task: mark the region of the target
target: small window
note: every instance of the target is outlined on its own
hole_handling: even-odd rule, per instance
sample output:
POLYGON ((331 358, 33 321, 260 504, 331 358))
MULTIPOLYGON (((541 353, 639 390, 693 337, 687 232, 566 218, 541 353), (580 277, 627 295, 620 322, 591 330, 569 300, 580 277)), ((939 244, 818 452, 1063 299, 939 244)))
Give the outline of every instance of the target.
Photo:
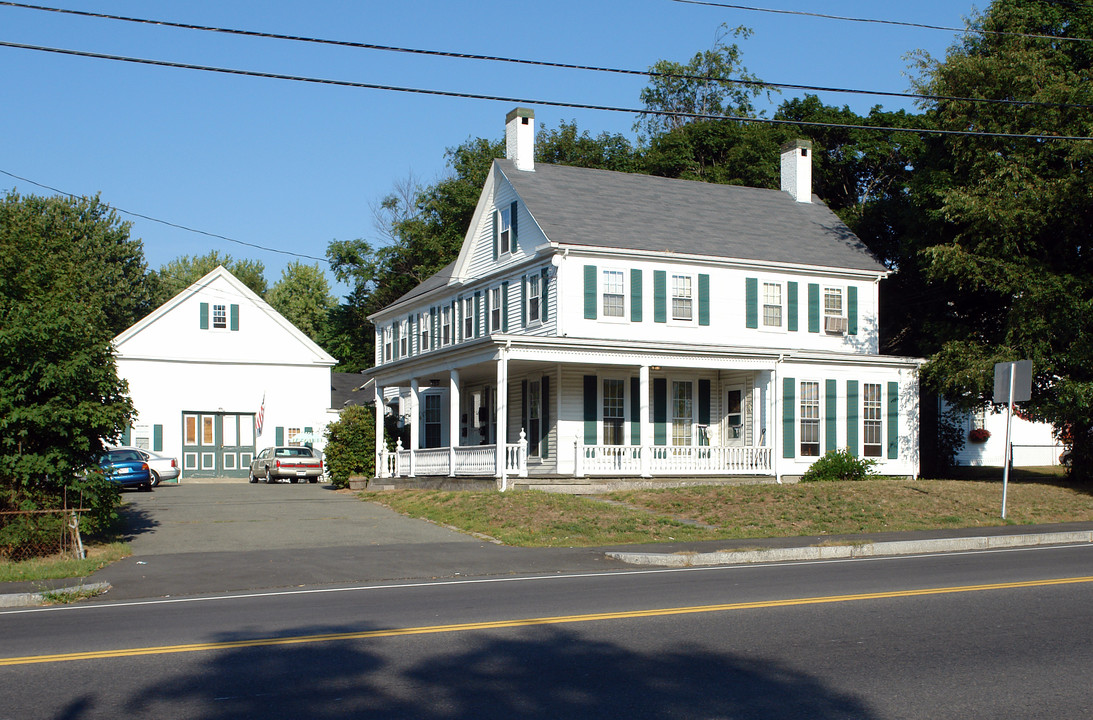
POLYGON ((220 329, 227 329, 227 305, 212 305, 213 311, 213 328, 220 329))
POLYGON ((383 330, 384 338, 384 360, 388 362, 393 359, 393 328, 390 325, 383 330))
POLYGON ((868 457, 881 457, 882 449, 882 409, 881 384, 865 383, 863 387, 863 456, 868 457))
POLYGON ((824 313, 825 317, 843 317, 843 294, 841 288, 834 288, 828 287, 824 289, 824 313))
POLYGON ((507 254, 511 252, 511 217, 510 208, 506 208, 499 211, 500 223, 500 229, 498 237, 499 243, 499 254, 507 254))
POLYGON ((498 287, 490 289, 490 332, 500 332, 502 328, 502 287, 498 287))
POLYGON ((692 276, 687 275, 672 275, 672 320, 690 322, 693 318, 692 276))
POLYGON ((800 403, 800 420, 801 436, 800 455, 807 457, 818 457, 820 453, 820 399, 819 382, 809 381, 803 381, 800 385, 801 398, 800 403))
POLYGON ((430 348, 430 316, 426 313, 418 313, 419 344, 419 352, 427 352, 430 348))
POLYGON ((782 291, 782 286, 778 283, 763 283, 763 327, 782 327, 783 308, 782 291))
MULTIPOLYGON (((286 433, 287 445, 292 446, 297 446, 301 444, 297 439, 302 429, 289 427, 290 428, 286 428, 286 433)), ((291 457, 294 453, 289 452, 284 454, 291 457)))
POLYGON ((442 325, 441 342, 444 347, 452 343, 452 310, 450 306, 445 306, 442 311, 442 325))
POLYGON ((608 445, 624 445, 625 404, 624 400, 625 382, 620 379, 604 379, 603 384, 603 444, 608 445))
POLYGON ((527 317, 529 323, 536 323, 541 321, 541 311, 540 307, 541 297, 541 280, 539 274, 534 274, 528 277, 527 286, 527 317))
POLYGON ((603 317, 608 318, 623 318, 625 314, 625 277, 623 271, 611 270, 603 270, 603 286, 602 299, 603 317))
POLYGON ((407 357, 409 353, 409 344, 410 336, 409 323, 406 319, 400 322, 400 334, 399 345, 400 343, 399 353, 400 357, 407 357))
POLYGON ((463 323, 464 323, 463 338, 465 340, 473 338, 475 313, 474 302, 474 297, 469 297, 464 300, 463 323))

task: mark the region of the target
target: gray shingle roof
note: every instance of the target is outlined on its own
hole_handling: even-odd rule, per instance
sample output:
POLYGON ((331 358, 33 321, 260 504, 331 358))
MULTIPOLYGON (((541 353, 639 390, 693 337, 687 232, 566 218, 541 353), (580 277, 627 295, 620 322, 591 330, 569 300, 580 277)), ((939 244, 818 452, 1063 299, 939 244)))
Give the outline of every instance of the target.
POLYGON ((550 241, 558 243, 812 265, 883 272, 884 268, 845 224, 814 195, 812 203, 798 203, 786 192, 557 165, 537 164, 534 172, 517 171, 509 160, 495 160, 550 241))

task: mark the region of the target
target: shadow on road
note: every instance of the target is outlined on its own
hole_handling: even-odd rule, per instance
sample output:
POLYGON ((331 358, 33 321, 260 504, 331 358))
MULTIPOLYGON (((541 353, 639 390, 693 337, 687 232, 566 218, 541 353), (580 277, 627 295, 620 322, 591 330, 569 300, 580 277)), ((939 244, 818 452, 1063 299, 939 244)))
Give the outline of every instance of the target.
MULTIPOLYGON (((703 646, 680 646, 639 652, 609 641, 592 641, 557 626, 455 635, 416 637, 352 640, 216 651, 202 664, 180 663, 191 671, 157 681, 130 697, 123 709, 136 717, 269 718, 472 718, 491 720, 617 717, 638 718, 870 718, 874 715, 857 699, 834 691, 809 675, 777 663, 703 646)), ((294 629, 292 635, 344 632, 345 628, 309 628, 294 629)), ((77 719, 88 705, 86 696, 64 716, 77 719)))
POLYGON ((131 502, 125 505, 119 510, 120 524, 122 531, 122 541, 131 542, 135 537, 151 531, 160 525, 159 521, 155 519, 149 509, 137 507, 131 502))

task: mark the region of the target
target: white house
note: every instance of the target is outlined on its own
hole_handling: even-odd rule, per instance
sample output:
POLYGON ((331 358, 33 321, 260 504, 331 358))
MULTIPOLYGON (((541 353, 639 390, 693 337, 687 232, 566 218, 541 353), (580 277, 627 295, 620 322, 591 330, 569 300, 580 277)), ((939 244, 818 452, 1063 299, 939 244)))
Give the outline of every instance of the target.
POLYGON ((320 439, 327 423, 337 416, 330 408, 333 358, 224 268, 218 267, 114 339, 119 377, 126 380, 138 414, 124 441, 179 458, 183 477, 246 477, 251 459, 258 449, 277 444, 299 444, 320 439))
POLYGON ((506 119, 507 157, 491 166, 458 259, 372 318, 376 328, 375 387, 379 406, 397 398, 397 411, 411 426, 409 446, 389 454, 381 437, 377 443, 379 476, 493 476, 503 490, 516 475, 526 484, 584 476, 618 478, 747 476, 773 478, 800 475, 827 450, 849 448, 854 454, 876 459, 885 475, 918 475, 918 359, 878 354, 878 287, 887 272, 835 215, 811 194, 811 142, 798 140, 782 150, 782 191, 534 163, 534 113, 518 107, 506 119))
MULTIPOLYGON (((994 412, 988 403, 972 412, 960 413, 959 419, 965 440, 964 447, 956 455, 956 464, 962 466, 988 466, 1001 467, 1005 464, 1006 411, 994 412), (986 430, 988 436, 985 440, 981 439, 983 434, 977 430, 986 430)), ((1058 465, 1065 446, 1054 436, 1053 427, 1048 423, 1034 422, 1021 416, 1018 410, 1013 416, 1010 431, 1014 467, 1021 467, 1058 465)), ((947 410, 949 405, 941 400, 941 411, 947 410)))

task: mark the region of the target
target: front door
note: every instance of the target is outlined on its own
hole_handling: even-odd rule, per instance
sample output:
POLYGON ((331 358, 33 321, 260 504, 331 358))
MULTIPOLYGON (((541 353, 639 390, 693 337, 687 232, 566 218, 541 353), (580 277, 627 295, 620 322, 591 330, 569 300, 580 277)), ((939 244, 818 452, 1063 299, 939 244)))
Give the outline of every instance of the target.
POLYGON ((729 386, 725 392, 724 435, 724 446, 738 447, 746 445, 746 437, 744 422, 745 417, 744 410, 744 386, 729 386))
POLYGON ((184 477, 246 477, 255 451, 254 413, 194 412, 183 414, 183 449, 182 456, 184 477))

